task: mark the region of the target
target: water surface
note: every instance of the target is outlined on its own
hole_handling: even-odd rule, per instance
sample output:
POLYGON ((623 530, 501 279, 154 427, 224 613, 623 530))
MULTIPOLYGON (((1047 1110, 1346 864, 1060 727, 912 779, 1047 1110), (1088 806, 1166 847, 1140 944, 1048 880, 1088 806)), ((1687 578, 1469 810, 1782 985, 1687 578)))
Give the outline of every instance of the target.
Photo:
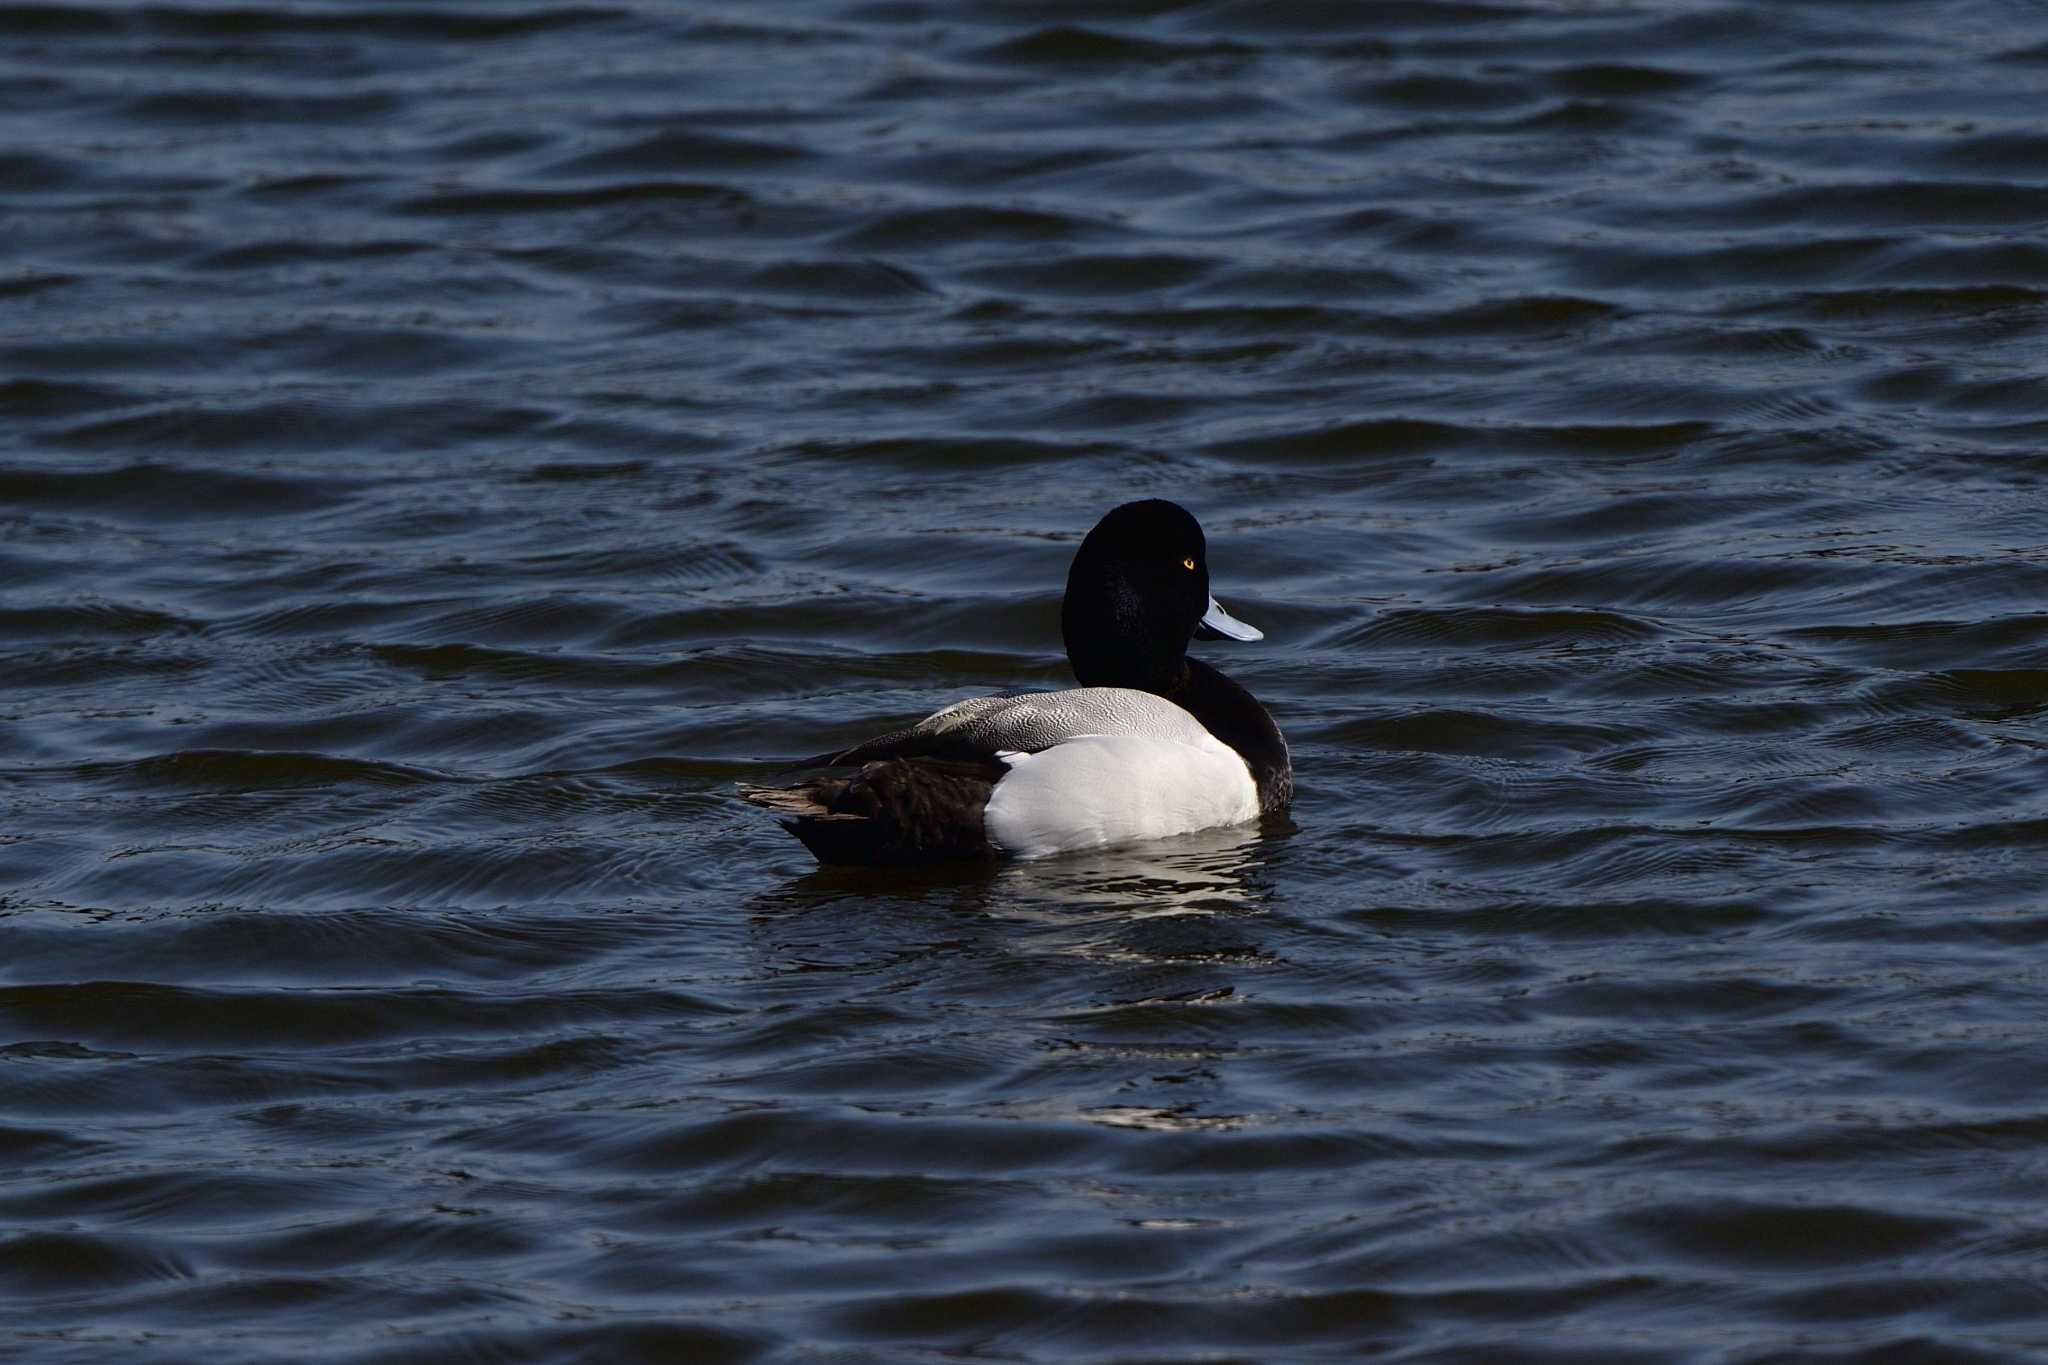
POLYGON ((1278 5, 1250 1, 187 3, 0 6, 0 1352, 39 1361, 824 1360, 2006 1361, 2048 1357, 2048 455, 2048 24, 2020 1, 1278 5), (1267 640, 1202 650, 1268 701, 1295 747, 1297 806, 1264 827, 986 872, 824 872, 731 786, 978 691, 1062 684, 1057 597, 1077 539, 1109 505, 1143 495, 1181 500, 1209 527, 1218 595, 1267 640))

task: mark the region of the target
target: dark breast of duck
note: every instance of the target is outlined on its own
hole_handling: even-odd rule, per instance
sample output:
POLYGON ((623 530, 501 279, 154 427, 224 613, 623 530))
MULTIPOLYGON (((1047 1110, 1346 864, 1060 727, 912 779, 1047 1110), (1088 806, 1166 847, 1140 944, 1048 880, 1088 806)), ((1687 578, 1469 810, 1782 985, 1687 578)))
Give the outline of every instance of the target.
POLYGON ((1201 660, 1185 659, 1186 676, 1179 685, 1162 694, 1188 711, 1215 737, 1239 753, 1247 764, 1258 792, 1260 811, 1267 814, 1287 807, 1293 798, 1293 783, 1290 752, 1271 714, 1244 688, 1201 660))

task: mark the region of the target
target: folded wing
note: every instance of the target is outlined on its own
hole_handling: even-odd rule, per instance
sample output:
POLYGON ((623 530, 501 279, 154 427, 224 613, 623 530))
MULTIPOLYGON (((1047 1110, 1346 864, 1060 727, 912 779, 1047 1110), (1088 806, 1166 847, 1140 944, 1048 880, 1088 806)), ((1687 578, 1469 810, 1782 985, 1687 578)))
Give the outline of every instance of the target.
POLYGON ((1198 746, 1213 740, 1195 718, 1181 707, 1156 695, 1132 689, 1096 687, 971 698, 947 707, 906 728, 813 761, 822 765, 862 763, 879 759, 917 756, 978 757, 1005 751, 1035 754, 1085 735, 1126 735, 1198 746))

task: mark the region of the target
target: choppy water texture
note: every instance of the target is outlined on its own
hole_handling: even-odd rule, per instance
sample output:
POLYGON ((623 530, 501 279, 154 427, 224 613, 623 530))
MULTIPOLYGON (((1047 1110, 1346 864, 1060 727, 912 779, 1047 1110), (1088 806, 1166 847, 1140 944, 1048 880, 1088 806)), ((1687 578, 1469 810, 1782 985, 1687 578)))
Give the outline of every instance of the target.
POLYGON ((2048 11, 2024 1, 1263 4, 1263 0, 88 4, 0 6, 0 1355, 39 1361, 826 1360, 2002 1361, 2048 1358, 2048 56, 2048 11), (976 691, 1062 683, 1056 600, 1076 539, 1110 504, 1148 494, 1180 499, 1210 526, 1219 596, 1269 639, 1204 651, 1266 698, 1293 741, 1301 790, 1291 821, 995 872, 825 873, 730 785, 976 691))

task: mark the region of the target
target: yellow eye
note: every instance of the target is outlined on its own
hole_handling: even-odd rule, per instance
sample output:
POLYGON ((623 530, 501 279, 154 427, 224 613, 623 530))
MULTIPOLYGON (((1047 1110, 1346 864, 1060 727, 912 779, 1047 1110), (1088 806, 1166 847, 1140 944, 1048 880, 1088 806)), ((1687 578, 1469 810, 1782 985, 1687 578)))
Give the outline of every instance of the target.
POLYGON ((1196 560, 1192 557, 1187 557, 1182 560, 1183 568, 1192 572, 1196 567, 1196 560))

